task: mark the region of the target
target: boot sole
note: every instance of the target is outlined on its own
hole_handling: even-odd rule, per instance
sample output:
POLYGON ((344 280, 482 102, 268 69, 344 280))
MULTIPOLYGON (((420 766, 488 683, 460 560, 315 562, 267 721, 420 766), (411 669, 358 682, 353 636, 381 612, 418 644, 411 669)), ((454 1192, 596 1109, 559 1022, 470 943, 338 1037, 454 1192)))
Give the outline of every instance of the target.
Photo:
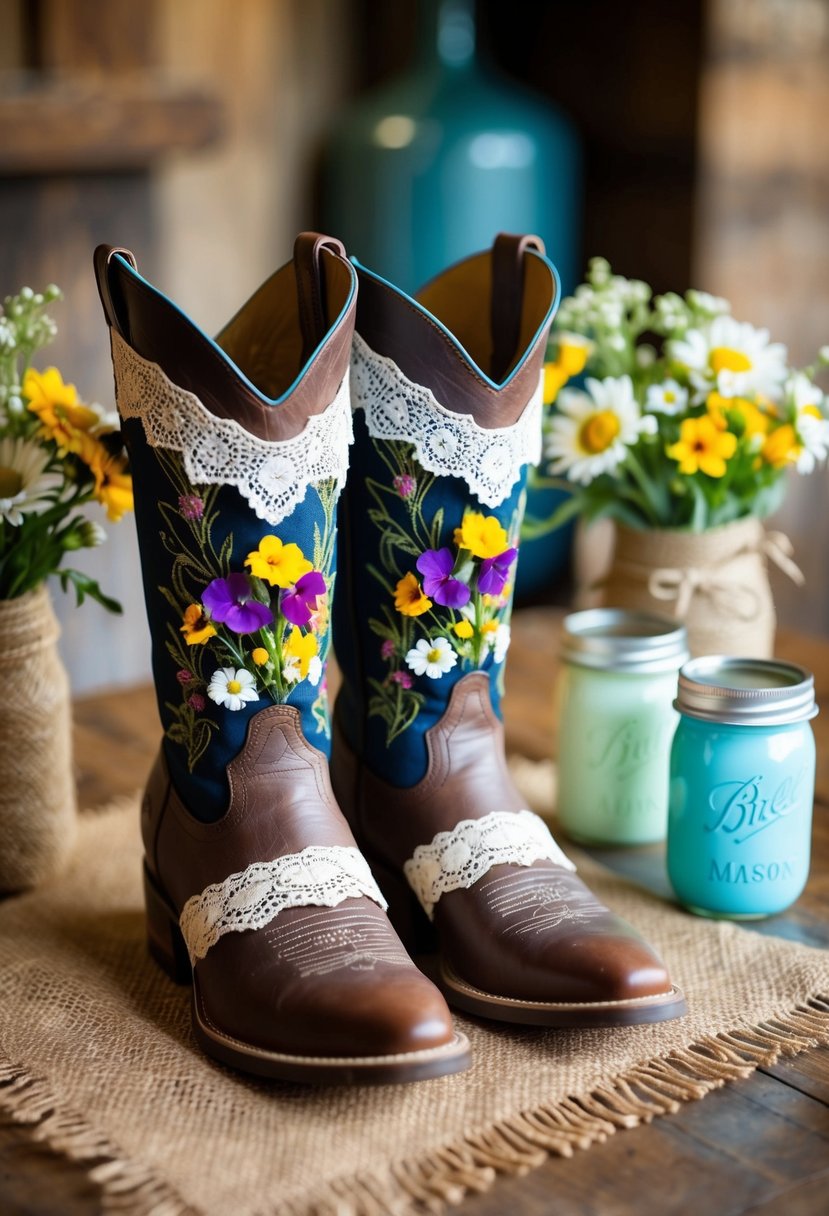
POLYGON ((608 1027, 651 1023, 679 1018, 688 1012, 684 993, 674 985, 669 992, 624 1000, 596 1002, 539 1002, 512 998, 480 990, 459 977, 442 958, 436 980, 449 1004, 455 1008, 482 1018, 519 1024, 554 1027, 608 1027))
POLYGON ((147 941, 149 954, 171 980, 182 986, 192 985, 191 1021, 195 1039, 206 1055, 235 1069, 269 1079, 320 1085, 402 1083, 429 1079, 464 1071, 471 1065, 468 1039, 457 1032, 449 1043, 417 1051, 365 1057, 297 1055, 273 1051, 233 1038, 213 1025, 203 1007, 183 937, 174 910, 144 867, 144 886, 147 917, 147 941))

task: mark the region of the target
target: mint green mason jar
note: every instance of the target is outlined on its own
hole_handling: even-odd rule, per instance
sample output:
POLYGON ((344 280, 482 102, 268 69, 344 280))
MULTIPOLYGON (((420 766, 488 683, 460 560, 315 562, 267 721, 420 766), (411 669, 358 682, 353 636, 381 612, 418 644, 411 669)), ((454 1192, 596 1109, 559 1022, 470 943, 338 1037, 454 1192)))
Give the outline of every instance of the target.
POLYGON ((704 657, 687 662, 680 673, 676 706, 681 716, 672 747, 667 859, 669 878, 680 902, 696 914, 729 919, 756 919, 780 913, 799 897, 808 878, 815 771, 815 743, 810 721, 816 714, 813 677, 801 667, 780 661, 745 658, 704 657))
POLYGON ((668 770, 671 742, 678 718, 673 708, 678 669, 688 657, 686 629, 668 618, 604 607, 571 614, 564 619, 561 647, 562 668, 559 679, 558 820, 572 839, 593 844, 632 845, 664 840, 667 824, 668 770))

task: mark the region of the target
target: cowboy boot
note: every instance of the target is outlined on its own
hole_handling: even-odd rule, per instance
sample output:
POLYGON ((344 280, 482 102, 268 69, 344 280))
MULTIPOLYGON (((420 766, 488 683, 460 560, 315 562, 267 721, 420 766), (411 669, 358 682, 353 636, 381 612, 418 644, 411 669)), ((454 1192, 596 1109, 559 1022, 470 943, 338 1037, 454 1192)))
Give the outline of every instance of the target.
POLYGON ((451 1005, 501 1021, 554 1025, 624 1024, 677 1017, 685 1004, 653 950, 588 891, 540 818, 527 811, 507 771, 499 706, 527 466, 541 456, 540 380, 547 337, 558 297, 557 275, 537 238, 501 236, 491 249, 453 266, 412 298, 358 264, 359 300, 352 363, 355 445, 340 517, 341 565, 334 616, 335 647, 344 677, 336 705, 331 771, 334 789, 358 841, 392 907, 390 914, 407 945, 423 948, 432 940, 439 950, 439 981, 451 1005))
POLYGON ((130 457, 155 682, 164 738, 142 805, 148 938, 151 954, 174 979, 192 983, 194 1035, 206 1053, 232 1066, 269 1077, 316 1082, 407 1081, 457 1071, 468 1064, 467 1042, 454 1033, 443 996, 411 963, 384 912, 386 904, 333 797, 328 774, 328 719, 325 682, 330 600, 336 576, 336 502, 348 462, 350 427, 348 366, 357 282, 339 241, 304 233, 296 241, 294 260, 270 278, 213 342, 139 274, 131 253, 102 246, 94 254, 97 280, 111 335, 117 402, 130 457))

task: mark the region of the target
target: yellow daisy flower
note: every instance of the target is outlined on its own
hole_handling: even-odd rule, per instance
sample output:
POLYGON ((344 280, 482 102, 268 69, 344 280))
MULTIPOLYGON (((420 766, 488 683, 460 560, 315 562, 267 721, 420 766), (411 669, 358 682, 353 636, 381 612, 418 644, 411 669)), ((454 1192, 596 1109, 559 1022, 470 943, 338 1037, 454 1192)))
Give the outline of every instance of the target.
POLYGON ((728 460, 736 452, 737 438, 733 433, 720 431, 712 419, 705 415, 699 418, 687 418, 681 424, 679 441, 666 449, 667 456, 679 462, 679 471, 684 474, 692 475, 699 471, 717 479, 725 474, 728 460))

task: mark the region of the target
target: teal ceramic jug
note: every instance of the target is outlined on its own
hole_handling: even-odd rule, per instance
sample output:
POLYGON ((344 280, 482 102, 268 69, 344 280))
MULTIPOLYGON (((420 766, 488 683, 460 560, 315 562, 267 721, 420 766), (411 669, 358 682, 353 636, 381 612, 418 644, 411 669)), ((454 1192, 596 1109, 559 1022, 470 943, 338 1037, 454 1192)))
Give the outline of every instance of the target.
MULTIPOLYGON (((580 145, 572 123, 554 107, 498 73, 477 55, 474 0, 425 0, 419 6, 418 39, 413 63, 406 73, 359 99, 347 110, 332 133, 323 162, 322 229, 336 233, 361 262, 411 293, 454 261, 489 245, 498 231, 531 232, 541 236, 560 273, 565 293, 573 289, 578 271, 578 216, 581 194, 580 145)), ((517 591, 525 594, 550 581, 566 562, 570 544, 570 531, 562 530, 522 546, 517 591)), ((529 517, 549 515, 562 495, 546 490, 544 501, 528 501, 529 517)))

